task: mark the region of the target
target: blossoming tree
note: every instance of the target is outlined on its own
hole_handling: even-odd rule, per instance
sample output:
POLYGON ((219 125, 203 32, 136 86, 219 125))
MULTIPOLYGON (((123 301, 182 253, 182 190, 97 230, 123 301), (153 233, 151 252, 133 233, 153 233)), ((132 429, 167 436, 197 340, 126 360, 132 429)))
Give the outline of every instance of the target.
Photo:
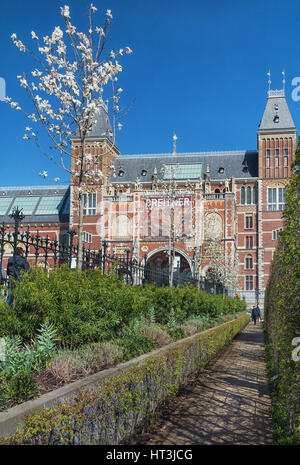
MULTIPOLYGON (((100 107, 106 107, 105 101, 111 103, 113 127, 111 137, 112 145, 115 145, 115 130, 123 127, 119 121, 124 109, 120 111, 118 104, 122 90, 118 85, 118 74, 123 70, 117 57, 133 52, 129 47, 107 51, 107 41, 112 20, 111 10, 107 10, 102 28, 94 25, 94 15, 97 9, 92 3, 89 8, 87 33, 79 32, 71 22, 69 6, 64 6, 59 10, 64 22, 64 31, 60 26, 56 26, 51 35, 41 38, 32 30, 31 35, 34 45, 34 52, 19 39, 15 33, 10 37, 21 52, 28 53, 37 64, 29 76, 24 73, 18 76, 21 85, 26 91, 33 105, 33 113, 24 109, 10 98, 5 99, 12 108, 23 112, 30 121, 30 125, 26 126, 24 139, 33 141, 51 162, 71 175, 71 181, 76 187, 78 211, 78 251, 77 268, 82 270, 83 218, 83 194, 87 188, 102 180, 109 171, 110 166, 101 163, 102 169, 94 169, 86 141, 91 130, 96 123, 100 107), (50 140, 50 144, 45 151, 38 133, 42 129, 50 140), (72 144, 75 136, 80 142, 79 149, 73 151, 72 144)), ((40 175, 45 178, 48 171, 43 171, 40 175)), ((103 159, 106 154, 102 152, 103 159)))

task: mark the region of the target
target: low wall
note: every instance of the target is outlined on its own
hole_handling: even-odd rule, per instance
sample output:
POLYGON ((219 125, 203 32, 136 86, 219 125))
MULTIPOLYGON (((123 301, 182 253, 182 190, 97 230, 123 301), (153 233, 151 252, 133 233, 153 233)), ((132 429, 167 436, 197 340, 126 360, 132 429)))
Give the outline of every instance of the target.
POLYGON ((0 414, 0 444, 97 444, 116 445, 132 435, 147 419, 151 417, 162 402, 176 395, 180 386, 186 383, 190 375, 200 369, 241 331, 249 321, 249 314, 243 314, 224 324, 176 342, 135 359, 68 385, 44 395, 35 400, 24 403, 0 414), (19 424, 19 432, 16 431, 19 424))

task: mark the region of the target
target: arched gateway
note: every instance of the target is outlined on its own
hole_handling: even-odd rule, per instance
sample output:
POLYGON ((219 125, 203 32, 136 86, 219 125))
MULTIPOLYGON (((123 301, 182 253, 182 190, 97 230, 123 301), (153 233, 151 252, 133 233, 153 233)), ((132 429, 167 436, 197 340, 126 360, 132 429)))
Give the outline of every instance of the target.
MULTIPOLYGON (((147 283, 156 282, 157 285, 168 285, 170 273, 169 272, 169 246, 162 246, 157 248, 147 254, 146 270, 147 268, 146 279, 147 283)), ((192 260, 186 252, 176 247, 175 250, 175 260, 173 274, 173 284, 176 285, 193 281, 193 267, 192 260)))

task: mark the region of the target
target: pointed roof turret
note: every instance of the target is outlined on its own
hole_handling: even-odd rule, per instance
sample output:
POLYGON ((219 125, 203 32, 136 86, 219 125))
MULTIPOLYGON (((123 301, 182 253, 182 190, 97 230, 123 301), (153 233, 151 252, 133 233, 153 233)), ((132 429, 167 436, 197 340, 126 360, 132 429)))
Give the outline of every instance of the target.
POLYGON ((285 130, 297 131, 289 109, 286 100, 284 89, 278 90, 274 90, 268 89, 268 98, 266 106, 264 112, 263 117, 259 126, 258 132, 281 132, 285 130))
MULTIPOLYGON (((96 122, 92 128, 87 134, 86 139, 96 139, 98 140, 106 138, 113 144, 113 132, 109 118, 107 108, 105 104, 102 104, 96 112, 95 117, 96 122)), ((78 137, 78 131, 77 129, 75 139, 78 137)))
POLYGON ((113 133, 108 114, 107 108, 104 104, 100 106, 95 115, 96 122, 92 129, 90 130, 88 136, 86 137, 96 139, 106 138, 110 140, 110 142, 113 142, 113 133))

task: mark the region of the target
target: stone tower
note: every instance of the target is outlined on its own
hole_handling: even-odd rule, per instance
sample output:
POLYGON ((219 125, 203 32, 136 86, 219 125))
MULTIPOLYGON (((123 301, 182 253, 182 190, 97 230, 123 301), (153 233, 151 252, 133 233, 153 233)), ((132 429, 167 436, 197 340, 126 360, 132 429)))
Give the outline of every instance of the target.
POLYGON ((258 209, 257 213, 258 243, 258 299, 261 304, 263 303, 263 291, 269 278, 270 268, 278 236, 283 227, 282 211, 285 204, 285 185, 291 175, 291 165, 294 159, 297 131, 289 109, 287 103, 284 89, 278 90, 273 90, 269 89, 267 101, 261 122, 257 133, 258 155, 258 209))
MULTIPOLYGON (((95 116, 96 122, 85 138, 84 143, 85 162, 84 169, 93 175, 84 179, 83 195, 84 215, 84 236, 88 242, 93 243, 96 247, 100 247, 101 241, 100 225, 103 214, 102 210, 103 186, 107 186, 107 180, 110 176, 111 168, 119 154, 119 151, 115 144, 113 130, 109 119, 107 107, 103 103, 98 110, 95 116), (95 245, 94 237, 98 239, 95 245)), ((70 209, 70 227, 76 229, 79 220, 78 211, 78 181, 74 175, 71 176, 70 196, 71 200, 70 209)), ((72 171, 76 171, 76 161, 82 150, 82 142, 77 132, 72 142, 72 153, 74 157, 72 160, 72 171)))

